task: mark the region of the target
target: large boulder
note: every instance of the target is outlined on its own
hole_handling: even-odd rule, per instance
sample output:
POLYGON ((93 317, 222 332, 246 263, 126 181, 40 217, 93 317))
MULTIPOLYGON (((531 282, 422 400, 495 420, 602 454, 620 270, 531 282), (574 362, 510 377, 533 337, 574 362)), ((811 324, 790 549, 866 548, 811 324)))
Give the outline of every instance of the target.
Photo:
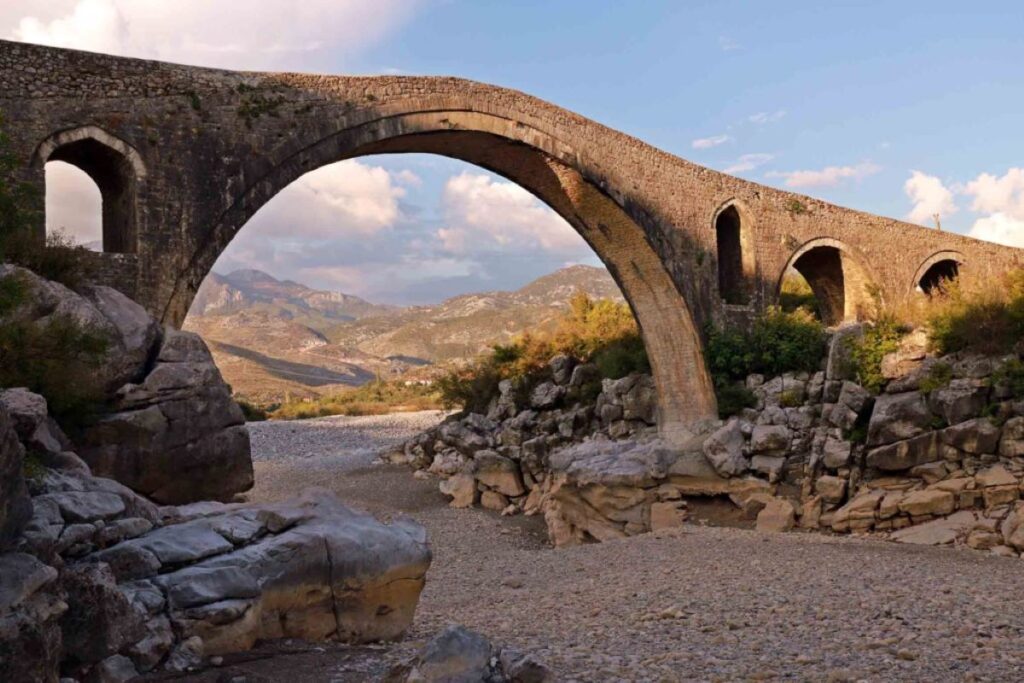
POLYGON ((704 442, 702 448, 703 454, 719 476, 729 477, 741 475, 749 469, 750 463, 744 454, 745 441, 741 422, 737 420, 732 420, 714 432, 704 442))
POLYGON ((32 506, 23 473, 24 449, 17 437, 12 419, 4 407, 0 404, 0 551, 11 547, 32 516, 32 506))
POLYGON ((21 553, 0 554, 0 670, 3 681, 43 683, 57 683, 62 643, 60 620, 67 608, 59 590, 58 571, 29 554, 21 553))
POLYGON ((914 437, 930 429, 933 417, 923 394, 915 391, 899 394, 886 394, 879 396, 875 402, 868 428, 867 445, 873 446, 886 444, 914 437))
POLYGON ((96 474, 115 479, 159 502, 175 504, 206 499, 223 500, 252 487, 253 479, 249 439, 241 411, 231 398, 230 388, 223 380, 202 340, 192 333, 166 330, 151 370, 139 384, 126 384, 118 391, 110 412, 86 430, 81 440, 80 454, 96 474))

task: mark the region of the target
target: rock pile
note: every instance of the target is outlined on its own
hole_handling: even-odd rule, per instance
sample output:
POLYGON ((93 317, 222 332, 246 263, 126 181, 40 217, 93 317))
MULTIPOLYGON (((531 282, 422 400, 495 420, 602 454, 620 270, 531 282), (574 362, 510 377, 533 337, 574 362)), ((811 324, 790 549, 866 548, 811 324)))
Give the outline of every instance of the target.
MULTIPOLYGON (((249 441, 242 413, 231 397, 231 389, 223 380, 202 340, 196 335, 161 327, 143 308, 112 288, 88 285, 77 292, 18 267, 0 264, 0 279, 18 278, 30 293, 25 302, 0 319, 0 325, 18 321, 42 326, 62 315, 101 337, 107 345, 92 374, 78 381, 93 382, 90 394, 107 397, 98 420, 76 439, 77 451, 97 475, 113 478, 160 503, 177 504, 209 499, 225 500, 252 487, 253 478, 249 441)), ((64 442, 61 450, 70 450, 70 442, 64 442)))
POLYGON ((344 507, 328 493, 311 490, 297 501, 264 506, 210 502, 160 508, 120 483, 92 475, 87 465, 63 447, 68 440, 48 416, 43 398, 20 390, 0 395, 0 461, 19 459, 28 445, 34 456, 26 482, 18 469, 19 486, 30 492, 29 515, 8 531, 10 552, 0 554, 0 669, 10 681, 56 681, 59 675, 84 680, 123 681, 155 669, 179 671, 198 666, 211 656, 248 649, 259 639, 290 637, 358 642, 397 638, 411 622, 431 556, 424 528, 406 519, 387 525, 344 507))
POLYGON ((787 374, 773 379, 751 374, 745 384, 756 398, 756 406, 706 429, 686 444, 665 444, 653 436, 655 397, 650 377, 634 375, 618 381, 605 381, 596 399, 573 389, 586 383, 575 379, 587 366, 564 371, 565 359, 551 360, 553 382, 537 387, 526 402, 518 398, 511 382, 505 382, 486 415, 457 416, 406 444, 403 452, 390 457, 442 478, 440 486, 456 507, 479 505, 508 514, 544 514, 552 541, 559 545, 627 536, 684 523, 688 497, 726 496, 762 529, 784 531, 796 526, 840 532, 882 532, 903 543, 959 543, 1012 555, 1024 551, 1024 503, 1018 502, 1024 485, 1024 397, 1017 396, 1008 370, 1020 366, 1017 358, 990 358, 966 354, 932 358, 920 333, 911 334, 881 365, 886 381, 877 396, 851 380, 845 340, 860 333, 856 327, 838 330, 820 372, 787 374))

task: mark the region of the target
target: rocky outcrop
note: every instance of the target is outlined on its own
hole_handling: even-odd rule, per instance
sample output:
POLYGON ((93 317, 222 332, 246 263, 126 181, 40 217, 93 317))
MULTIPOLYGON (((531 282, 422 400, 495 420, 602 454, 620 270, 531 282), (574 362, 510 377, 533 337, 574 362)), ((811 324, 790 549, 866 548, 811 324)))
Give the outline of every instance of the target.
POLYGON ((168 329, 163 335, 151 370, 141 382, 126 384, 118 390, 107 414, 86 430, 81 439, 81 455, 97 474, 113 478, 159 502, 178 503, 211 499, 223 500, 252 487, 253 479, 248 436, 241 411, 231 398, 230 389, 221 379, 205 345, 197 335, 168 329))
MULTIPOLYGON (((179 671, 202 665, 209 657, 249 649, 257 640, 288 637, 365 642, 399 637, 411 622, 431 556, 423 527, 403 518, 386 525, 365 514, 347 509, 329 493, 310 489, 297 501, 260 506, 209 501, 161 508, 117 481, 97 476, 73 452, 41 453, 27 479, 32 509, 11 553, 0 554, 0 669, 10 681, 57 681, 58 673, 81 680, 125 680, 156 669, 179 671)), ((8 436, 24 434, 17 446, 48 444, 58 449, 68 440, 46 413, 43 398, 24 391, 0 393, 0 419, 9 420, 8 436), (6 405, 19 411, 9 418, 6 405)))
MULTIPOLYGON (((4 320, 43 324, 62 316, 103 339, 105 346, 93 372, 75 381, 90 383, 87 394, 104 397, 97 420, 76 438, 77 452, 97 474, 115 479, 161 503, 179 503, 208 499, 226 500, 253 485, 249 443, 242 416, 204 343, 196 335, 163 328, 142 307, 111 288, 90 286, 76 292, 17 267, 0 264, 0 278, 18 277, 32 294, 4 320)), ((45 406, 25 404, 24 397, 13 393, 5 399, 10 411, 15 414, 19 435, 36 450, 57 455, 72 449, 70 442, 53 443, 45 406), (26 433, 32 424, 37 434, 26 433)))

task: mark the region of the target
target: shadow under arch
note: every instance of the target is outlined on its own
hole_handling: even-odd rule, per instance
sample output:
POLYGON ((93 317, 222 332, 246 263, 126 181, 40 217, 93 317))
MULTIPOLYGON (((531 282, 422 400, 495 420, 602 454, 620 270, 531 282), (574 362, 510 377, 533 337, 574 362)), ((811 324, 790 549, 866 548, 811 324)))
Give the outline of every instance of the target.
POLYGON ((202 281, 238 230, 273 196, 307 172, 341 160, 376 154, 431 153, 458 159, 485 168, 512 181, 538 197, 575 228, 607 267, 636 316, 648 354, 659 398, 659 431, 668 439, 681 442, 691 434, 689 424, 717 416, 715 396, 704 359, 701 338, 690 307, 636 220, 625 209, 608 188, 583 176, 575 153, 569 146, 522 123, 478 112, 454 111, 405 114, 377 120, 332 133, 284 158, 261 178, 236 194, 236 199, 201 243, 195 245, 189 263, 179 276, 165 309, 164 320, 179 325, 202 281))
POLYGON ((943 281, 955 280, 960 276, 961 270, 964 266, 966 261, 965 257, 961 252, 953 250, 942 250, 931 255, 921 264, 915 273, 909 288, 911 293, 921 293, 929 295, 937 288, 941 287, 943 281))
POLYGON ((756 293, 757 266, 754 240, 755 228, 755 220, 752 213, 741 200, 732 197, 717 207, 713 214, 711 224, 716 240, 716 260, 718 291, 720 297, 726 305, 748 306, 752 303, 756 293))
POLYGON ((824 323, 829 326, 873 317, 875 306, 874 296, 876 280, 863 261, 851 248, 841 241, 833 238, 819 237, 806 242, 793 253, 779 274, 776 283, 776 298, 781 290, 786 273, 791 269, 800 273, 811 287, 819 308, 819 313, 824 323))
POLYGON ((41 170, 49 161, 60 161, 73 165, 88 175, 99 188, 102 200, 102 239, 104 252, 133 253, 138 249, 138 218, 137 203, 140 185, 146 178, 146 167, 139 153, 128 143, 96 126, 90 125, 57 132, 38 144, 32 159, 32 166, 41 170))

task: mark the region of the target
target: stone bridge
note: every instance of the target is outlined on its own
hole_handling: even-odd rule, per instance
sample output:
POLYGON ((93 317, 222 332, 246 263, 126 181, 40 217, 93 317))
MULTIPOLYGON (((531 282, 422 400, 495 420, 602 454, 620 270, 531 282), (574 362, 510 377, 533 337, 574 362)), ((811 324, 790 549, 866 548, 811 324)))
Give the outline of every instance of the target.
POLYGON ((739 179, 690 163, 631 137, 523 93, 452 77, 362 77, 236 72, 183 66, 0 41, 0 103, 16 156, 24 161, 24 179, 44 189, 44 164, 54 159, 74 164, 95 179, 103 199, 103 252, 96 257, 100 278, 138 300, 166 323, 180 325, 202 280, 234 236, 269 199, 306 172, 343 159, 382 153, 434 153, 474 163, 523 186, 567 220, 594 249, 621 287, 641 326, 658 389, 663 434, 682 437, 689 422, 716 415, 715 397, 702 353, 702 330, 709 321, 743 321, 777 302, 782 275, 791 267, 801 272, 814 290, 827 323, 837 323, 870 315, 872 295, 893 303, 918 295, 944 276, 994 277, 1021 261, 1021 251, 860 212, 739 179))

